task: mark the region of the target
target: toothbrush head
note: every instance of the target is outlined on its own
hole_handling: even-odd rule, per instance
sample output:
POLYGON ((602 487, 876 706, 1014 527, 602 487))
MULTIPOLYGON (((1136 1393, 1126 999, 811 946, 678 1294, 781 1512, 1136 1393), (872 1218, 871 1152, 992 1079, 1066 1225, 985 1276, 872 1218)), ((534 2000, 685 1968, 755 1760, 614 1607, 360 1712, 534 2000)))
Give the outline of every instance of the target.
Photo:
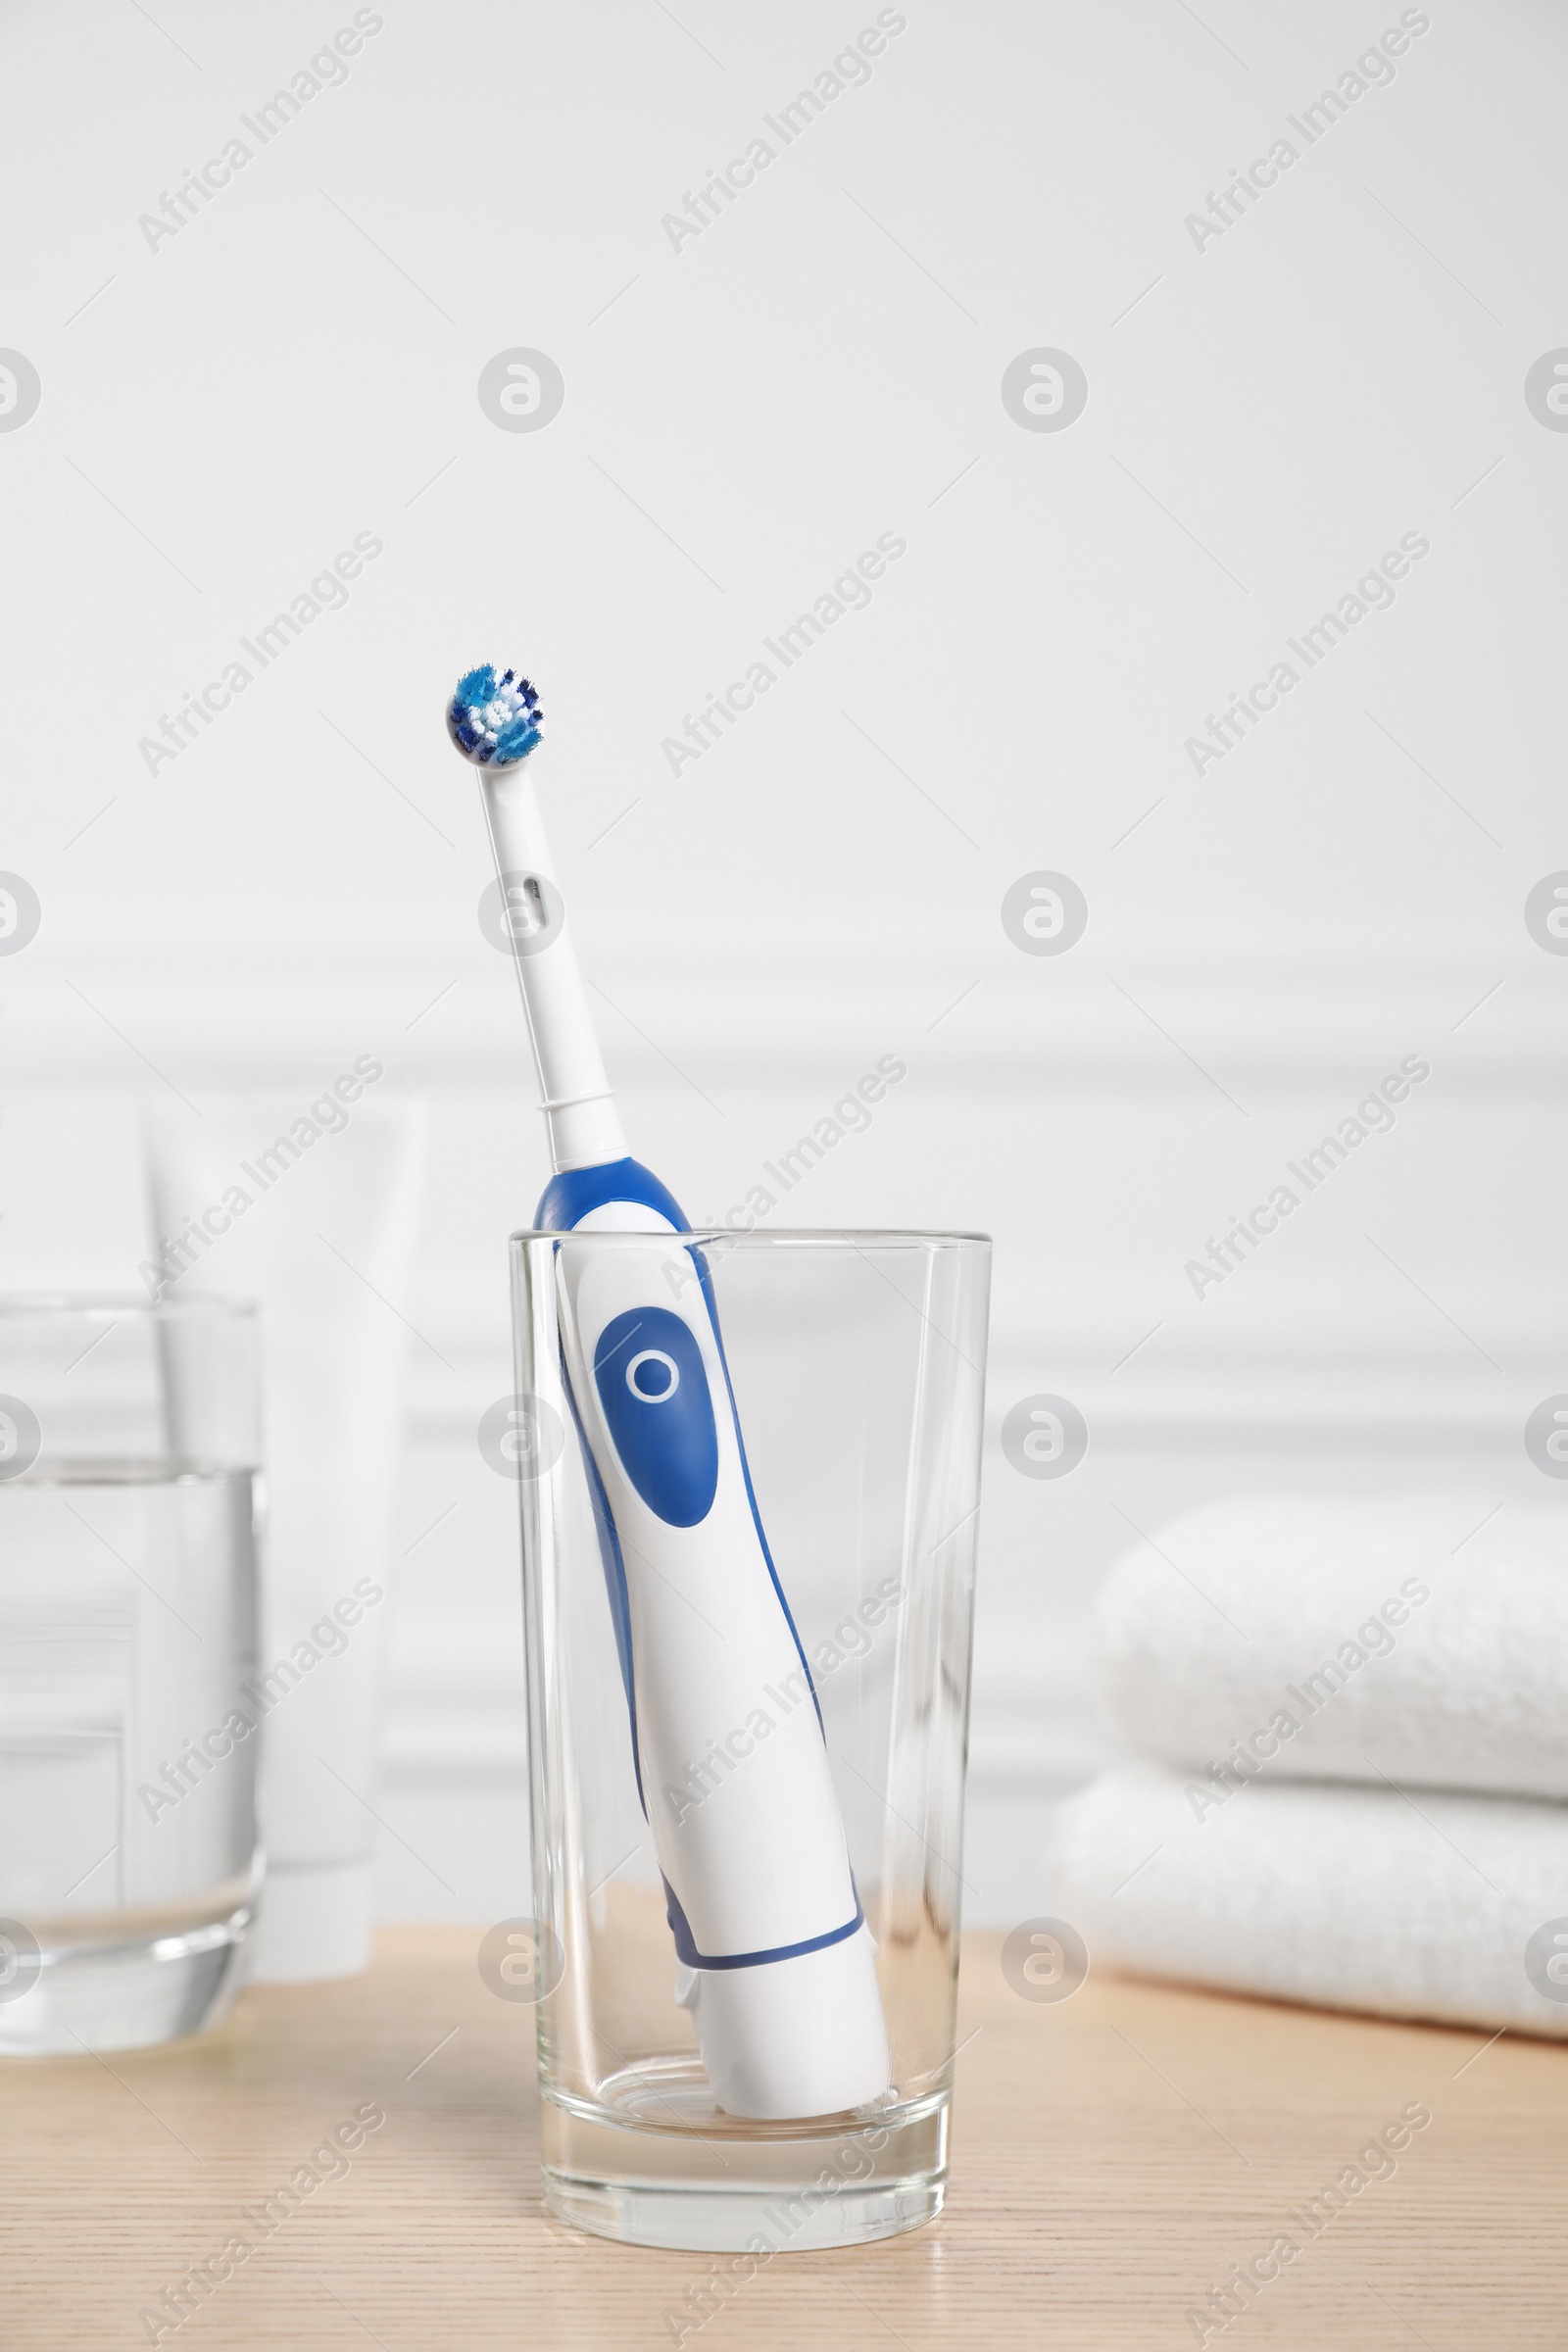
POLYGON ((500 672, 487 663, 471 670, 460 680, 447 711, 447 726, 454 745, 475 765, 502 768, 517 764, 535 749, 544 733, 544 719, 538 696, 530 681, 510 667, 500 672))

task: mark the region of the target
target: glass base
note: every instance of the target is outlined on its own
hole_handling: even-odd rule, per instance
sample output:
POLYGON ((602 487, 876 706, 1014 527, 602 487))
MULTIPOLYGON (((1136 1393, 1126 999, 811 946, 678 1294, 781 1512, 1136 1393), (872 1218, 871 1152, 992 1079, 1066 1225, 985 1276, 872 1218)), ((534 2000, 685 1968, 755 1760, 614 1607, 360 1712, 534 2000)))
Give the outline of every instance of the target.
POLYGON ((757 2254, 849 2246, 904 2233, 934 2219, 942 2208, 945 2182, 922 2180, 872 2189, 845 2188, 814 2206, 807 2202, 808 2183, 799 2184, 793 2196, 787 2190, 660 2189, 568 2177, 544 2168, 545 2207, 558 2219, 587 2232, 628 2244, 669 2250, 757 2254))
POLYGON ((947 2104, 896 2124, 824 2124, 785 2135, 776 2125, 750 2138, 731 2122, 713 2137, 634 2128, 564 2108, 547 2098, 540 2107, 544 2204, 555 2218, 593 2234, 651 2248, 751 2255, 759 2268, 778 2253, 861 2244, 911 2230, 934 2219, 942 2208, 946 2183, 947 2104))
POLYGON ((250 1917, 248 1908, 230 1919, 149 1940, 102 1941, 43 1953, 43 1963, 24 1993, 0 2003, 0 2056, 54 2055, 123 2051, 159 2044, 200 2033, 222 2021, 242 1982, 242 1960, 250 1917))

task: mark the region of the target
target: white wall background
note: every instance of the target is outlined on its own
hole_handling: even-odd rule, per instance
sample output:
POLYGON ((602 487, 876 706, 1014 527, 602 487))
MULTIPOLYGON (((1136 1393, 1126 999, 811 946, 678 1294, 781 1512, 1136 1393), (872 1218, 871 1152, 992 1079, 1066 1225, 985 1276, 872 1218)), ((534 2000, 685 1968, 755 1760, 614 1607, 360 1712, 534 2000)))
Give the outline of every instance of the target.
POLYGON ((434 1113, 388 1722, 387 1915, 524 1908, 520 1642, 511 1496, 475 1449, 477 1416, 510 1383, 503 1237, 528 1217, 546 1172, 512 979, 474 922, 487 858, 473 791, 441 736, 441 698, 473 660, 521 660, 551 717, 549 808, 633 1137, 698 1216, 718 1213, 881 1053, 904 1054, 910 1077, 790 1202, 795 1222, 983 1226, 997 1251, 969 1872, 983 1916, 1038 1911, 1044 1807, 1094 1760, 1084 1612, 1106 1560, 1188 1499, 1239 1481, 1426 1482, 1450 1472, 1543 1500, 1520 1436, 1529 1407, 1568 1384, 1561 1034, 1568 967, 1526 933, 1526 892, 1568 860, 1560 689, 1568 443, 1526 407, 1526 369, 1567 339, 1561 163, 1568 22, 1544 0, 1431 0, 1429 29, 1239 223, 1198 251, 1184 220, 1400 17, 1385 0, 906 7, 906 28, 717 221, 674 252, 660 221, 876 17, 872 6, 610 0, 595 7, 377 4, 383 28, 198 218, 151 251, 137 220, 352 18, 335 0, 228 11, 204 0, 13 0, 0 40, 0 161, 10 236, 0 338, 38 369, 38 413, 0 442, 7 698, 0 860, 39 894, 38 937, 0 966, 0 1285, 129 1286, 144 1247, 134 1099, 168 1082, 329 1077, 362 1051, 425 1075, 434 1113), (1432 1080, 1233 1280, 1196 1299, 1183 1264, 1408 1053, 1432 1080), (661 741, 884 531, 908 553, 719 746, 672 777, 661 741), (1240 748, 1197 777, 1183 743, 1408 531, 1432 552, 1240 748), (385 553, 193 746, 150 775, 137 742, 362 531, 385 553), (996 1442, 1005 1407, 1038 1390, 1077 1400, 1093 1431, 1088 1460, 1059 1484, 1020 1479, 996 1442), (999 919, 1005 889, 1038 867, 1071 874, 1089 900, 1088 934, 1061 958, 1019 954, 999 919), (1022 431, 999 396, 1004 368, 1034 346, 1065 348, 1088 372, 1088 410, 1062 433, 1022 431), (501 432, 475 397, 481 367, 509 346, 542 348, 564 371, 565 406, 542 432, 501 432))

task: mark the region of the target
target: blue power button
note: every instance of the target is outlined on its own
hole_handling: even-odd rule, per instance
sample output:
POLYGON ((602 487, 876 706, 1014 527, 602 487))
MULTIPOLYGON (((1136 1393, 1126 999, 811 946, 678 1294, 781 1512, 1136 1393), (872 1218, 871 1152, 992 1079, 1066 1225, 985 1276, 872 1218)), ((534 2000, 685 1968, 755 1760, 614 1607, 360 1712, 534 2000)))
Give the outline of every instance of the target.
POLYGON ((594 1379, 610 1432, 626 1475, 645 1503, 665 1523, 686 1528, 700 1522, 711 1507, 717 1484, 718 1452, 714 1413, 700 1348, 687 1323, 665 1308, 650 1307, 625 1311, 607 1324, 594 1352, 594 1379))

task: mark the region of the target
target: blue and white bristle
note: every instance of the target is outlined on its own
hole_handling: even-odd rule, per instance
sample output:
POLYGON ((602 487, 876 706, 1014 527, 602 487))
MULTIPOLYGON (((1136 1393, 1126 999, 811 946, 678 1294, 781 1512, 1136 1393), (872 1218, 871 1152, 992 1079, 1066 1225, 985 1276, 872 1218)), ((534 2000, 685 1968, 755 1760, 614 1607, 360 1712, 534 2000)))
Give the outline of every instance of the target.
POLYGON ((538 696, 531 682, 510 667, 499 673, 487 663, 470 671, 459 682, 447 713, 448 731, 455 745, 472 763, 501 767, 518 763, 536 748, 544 733, 544 719, 538 696))

